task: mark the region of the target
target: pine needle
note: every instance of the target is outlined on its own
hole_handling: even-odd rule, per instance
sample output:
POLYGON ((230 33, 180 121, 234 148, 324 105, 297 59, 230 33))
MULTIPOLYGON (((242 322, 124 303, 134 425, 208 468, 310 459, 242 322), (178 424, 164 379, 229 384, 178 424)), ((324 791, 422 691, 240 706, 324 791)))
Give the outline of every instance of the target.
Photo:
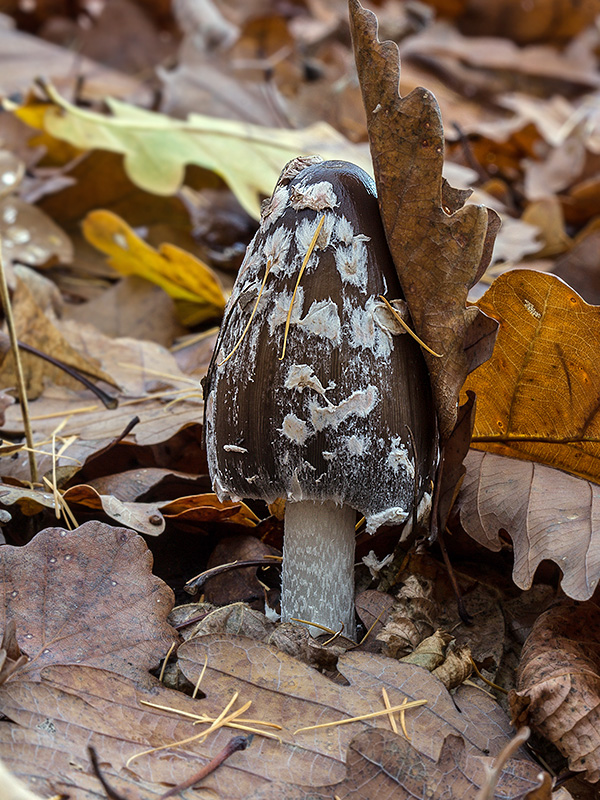
POLYGON ((317 240, 323 226, 325 219, 324 215, 319 222, 310 243, 300 269, 290 304, 285 325, 283 346, 281 355, 279 359, 280 361, 284 359, 291 319, 293 307, 297 291, 302 277, 310 257, 315 248, 317 240))
POLYGON ((161 683, 163 682, 164 675, 166 668, 167 663, 175 647, 176 643, 173 641, 165 657, 164 658, 162 666, 157 680, 161 683))
POLYGON ((306 620, 298 618, 290 618, 290 621, 305 624, 310 626, 315 627, 331 635, 336 635, 336 631, 323 625, 306 620))
POLYGON ((411 328, 405 322, 397 311, 383 295, 379 295, 380 298, 391 312, 396 319, 410 336, 423 348, 432 355, 438 358, 442 358, 443 355, 435 352, 423 342, 411 328))
POLYGON ((426 704, 428 700, 419 700, 408 702, 405 700, 403 704, 389 708, 359 716, 316 725, 303 727, 296 730, 294 734, 305 731, 331 727, 374 718, 394 713, 398 711, 403 711, 426 704))
POLYGON ((505 694, 508 694, 508 690, 496 684, 484 677, 478 668, 472 657, 470 657, 471 663, 476 674, 481 680, 492 688, 505 694))
POLYGON ((243 331, 237 342, 229 354, 221 361, 216 364, 219 367, 226 363, 235 353, 241 344, 246 335, 252 321, 254 317, 260 301, 271 266, 271 261, 269 260, 267 264, 263 278, 256 300, 249 318, 243 331))
MULTIPOLYGON (((388 711, 391 709, 391 706, 387 692, 385 688, 386 687, 382 687, 382 693, 385 706, 388 711)), ((399 733, 395 718, 392 712, 390 710, 389 717, 390 723, 393 731, 397 734, 399 733)))
POLYGON ((206 654, 204 664, 196 684, 191 698, 195 699, 199 690, 201 682, 205 674, 207 667, 208 660, 208 656, 206 654))

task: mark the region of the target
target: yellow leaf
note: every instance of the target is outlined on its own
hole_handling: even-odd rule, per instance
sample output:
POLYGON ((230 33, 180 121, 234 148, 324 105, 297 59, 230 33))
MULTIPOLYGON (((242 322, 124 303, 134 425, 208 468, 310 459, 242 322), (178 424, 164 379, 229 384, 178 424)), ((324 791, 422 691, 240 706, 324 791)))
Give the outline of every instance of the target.
POLYGON ((208 319, 222 315, 226 302, 218 278, 208 266, 191 254, 171 244, 162 244, 157 251, 139 237, 120 217, 106 210, 98 210, 88 214, 83 223, 83 232, 86 239, 94 246, 109 256, 109 264, 123 275, 137 275, 161 287, 174 299, 179 319, 185 326, 194 326, 208 319))
POLYGON ((192 114, 184 121, 107 98, 106 103, 111 112, 110 116, 81 109, 65 101, 52 86, 45 86, 48 95, 56 105, 47 108, 43 120, 44 129, 54 137, 84 150, 97 149, 123 154, 125 170, 132 182, 146 191, 165 196, 174 194, 184 181, 186 166, 193 164, 216 173, 227 183, 244 209, 255 218, 260 218, 260 200, 270 195, 281 170, 287 162, 298 155, 319 154, 324 158, 348 160, 370 171, 371 161, 366 146, 351 143, 327 123, 319 122, 301 130, 265 127, 239 121, 192 114))
POLYGON ((527 270, 515 270, 500 276, 476 305, 488 315, 498 320, 500 327, 492 358, 468 376, 463 389, 477 392, 477 405, 472 447, 507 456, 540 462, 600 484, 600 307, 587 304, 575 291, 554 275, 527 270))

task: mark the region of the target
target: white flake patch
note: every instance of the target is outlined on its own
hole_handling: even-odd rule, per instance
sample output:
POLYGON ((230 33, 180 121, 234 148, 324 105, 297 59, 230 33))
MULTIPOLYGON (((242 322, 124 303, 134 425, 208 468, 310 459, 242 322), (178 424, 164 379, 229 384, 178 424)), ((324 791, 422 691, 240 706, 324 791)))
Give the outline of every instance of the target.
MULTIPOLYGON (((276 274, 283 272, 282 267, 284 266, 292 239, 292 232, 288 230, 283 226, 277 226, 272 234, 265 241, 263 254, 266 270, 266 265, 270 263, 270 267, 271 273, 276 274)), ((287 269, 284 274, 290 271, 287 269)))
POLYGON ((298 418, 295 414, 291 413, 284 418, 282 426, 279 430, 283 435, 291 441, 297 444, 302 445, 310 435, 310 432, 306 423, 298 418))
POLYGON ((360 234, 353 237, 352 244, 348 246, 336 248, 335 255, 336 266, 341 277, 342 281, 352 284, 365 291, 367 282, 367 249, 365 243, 370 238, 360 234))
POLYGON ((309 219, 305 217, 300 222, 296 229, 295 234, 296 241, 298 252, 303 260, 309 248, 318 226, 320 218, 309 219))
POLYGON ((379 358, 389 358, 393 347, 393 341, 388 332, 382 330, 381 326, 374 323, 380 302, 377 296, 370 296, 366 302, 364 308, 355 308, 350 315, 350 344, 353 348, 369 349, 379 358))
POLYGON ((524 305, 527 310, 533 317, 537 319, 541 319, 542 315, 530 301, 526 299, 523 301, 524 305))
POLYGON ((314 301, 305 317, 299 320, 298 324, 308 332, 314 335, 329 339, 336 346, 340 344, 341 324, 337 305, 331 298, 326 300, 314 301))
POLYGON ((381 525, 393 525, 402 524, 407 518, 409 512, 399 506, 397 507, 391 507, 383 511, 366 517, 366 532, 373 535, 381 525))
POLYGON ((392 440, 391 449, 388 455, 387 464, 393 471, 396 475, 402 467, 406 473, 410 478, 414 478, 415 471, 413 463, 409 456, 408 451, 405 445, 399 437, 394 437, 392 440))
POLYGON ((331 427, 335 430, 350 416, 366 417, 373 409, 378 401, 378 389, 371 384, 367 389, 355 391, 352 395, 336 405, 331 404, 326 407, 321 407, 314 401, 309 402, 309 408, 313 425, 316 430, 320 431, 327 427, 331 427))
MULTIPOLYGON (((271 335, 275 332, 276 328, 286 323, 287 318, 292 297, 292 292, 283 291, 276 297, 273 309, 269 317, 269 327, 271 335)), ((303 287, 299 285, 295 297, 290 320, 290 324, 297 324, 301 318, 304 302, 304 296, 303 287)))
POLYGON ((318 211, 329 209, 333 209, 338 203, 338 199, 334 191, 331 183, 327 181, 323 181, 313 184, 307 184, 301 183, 291 188, 290 197, 291 206, 296 210, 307 208, 318 211))
POLYGON ((264 229, 270 227, 283 213, 288 206, 289 198, 289 190, 285 187, 280 187, 276 189, 271 198, 265 201, 261 210, 261 225, 264 229))
POLYGON ((331 461, 335 458, 336 454, 335 452, 329 451, 322 451, 322 458, 326 461, 331 461))
POLYGON ((344 443, 348 452, 353 456, 362 456, 367 449, 368 445, 364 437, 360 437, 353 435, 344 439, 344 443))
POLYGON ((232 444, 223 445, 223 450, 229 452, 242 453, 246 453, 248 452, 247 448, 232 444))
MULTIPOLYGON (((304 364, 297 364, 290 367, 287 378, 284 385, 288 389, 295 389, 300 392, 305 389, 312 389, 324 397, 326 390, 315 375, 311 366, 304 364)), ((330 386, 326 387, 329 389, 334 387, 330 386)))
POLYGON ((352 244, 354 237, 354 228, 348 219, 342 215, 337 221, 335 233, 338 240, 347 246, 352 244))
MULTIPOLYGON (((407 333, 405 329, 383 301, 380 301, 373 306, 373 317, 377 325, 388 335, 399 335, 407 333)), ((398 298, 390 303, 404 322, 408 324, 408 319, 409 315, 407 302, 398 298)))

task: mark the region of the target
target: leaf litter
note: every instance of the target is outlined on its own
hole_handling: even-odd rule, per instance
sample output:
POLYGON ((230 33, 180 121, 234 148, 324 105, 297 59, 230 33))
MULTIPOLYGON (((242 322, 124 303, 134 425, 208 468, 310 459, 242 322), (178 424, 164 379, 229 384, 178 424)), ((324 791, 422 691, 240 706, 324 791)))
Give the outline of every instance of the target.
MULTIPOLYGON (((73 587, 66 567, 41 616, 51 622, 55 606, 67 621, 66 653, 37 672, 18 625, 4 631, 2 757, 40 796, 104 797, 83 744, 91 737, 110 786, 123 793, 159 798, 223 754, 235 731, 216 730, 203 741, 129 760, 131 756, 196 734, 182 718, 141 703, 154 702, 215 721, 252 702, 252 718, 283 725, 283 746, 257 734, 250 747, 234 754, 201 784, 228 797, 238 784, 248 797, 426 796, 549 798, 550 778, 520 752, 510 755, 508 718, 489 694, 462 681, 470 669, 510 690, 522 639, 560 585, 559 565, 564 592, 583 601, 596 589, 594 529, 594 346, 594 240, 600 208, 597 173, 597 33, 583 17, 559 14, 553 30, 537 28, 548 9, 525 10, 511 28, 506 0, 490 5, 475 26, 466 6, 444 22, 439 11, 389 14, 379 7, 382 37, 397 40, 404 61, 397 95, 397 54, 376 40, 373 19, 354 6, 362 89, 369 114, 366 126, 358 85, 348 79, 352 57, 341 9, 310 4, 303 16, 254 23, 251 9, 208 4, 223 40, 208 42, 202 25, 192 25, 178 56, 184 68, 166 75, 158 47, 146 47, 146 62, 158 65, 158 114, 145 79, 110 69, 118 49, 104 44, 105 60, 72 94, 65 49, 43 42, 46 4, 20 18, 37 36, 2 31, 9 74, 25 89, 51 51, 55 84, 15 105, 6 99, 0 126, 6 175, 27 173, 2 194, 33 245, 54 256, 31 260, 25 249, 4 248, 11 289, 31 296, 19 311, 41 351, 63 352, 117 398, 118 409, 103 409, 91 393, 27 355, 39 483, 31 487, 19 404, 5 408, 1 468, 4 535, 10 552, 36 553, 59 507, 76 531, 62 531, 80 546, 73 587), (128 610, 132 627, 118 625, 128 643, 112 654, 102 626, 77 627, 77 609, 111 556, 107 520, 143 531, 156 557, 156 569, 177 591, 209 562, 227 566, 244 536, 280 551, 282 523, 258 504, 220 506, 211 495, 201 440, 202 404, 199 384, 212 354, 208 315, 217 319, 228 287, 255 225, 261 196, 268 196, 286 157, 314 150, 368 165, 367 126, 388 234, 406 283, 419 279, 431 290, 431 270, 460 252, 445 276, 451 336, 436 328, 435 302, 408 298, 414 329, 431 350, 443 439, 448 442, 465 373, 489 351, 495 323, 469 327, 484 312, 500 324, 494 358, 466 380, 476 392, 475 445, 490 452, 469 453, 462 478, 463 431, 443 495, 449 531, 447 542, 475 629, 446 612, 454 603, 446 575, 407 552, 412 533, 387 562, 400 531, 383 530, 372 540, 359 533, 359 595, 367 639, 355 649, 341 636, 310 640, 301 625, 276 625, 277 581, 273 567, 247 566, 244 581, 235 582, 236 564, 222 572, 222 603, 243 598, 270 617, 239 603, 209 612, 165 672, 178 663, 206 696, 194 700, 151 679, 175 640, 162 604, 157 617, 148 594, 141 624, 133 603, 108 595, 128 610), (134 252, 156 267, 164 285, 179 286, 182 265, 207 264, 180 324, 171 301, 138 278, 122 278, 76 231, 87 213, 89 222, 106 225, 103 242, 121 262, 134 252), (477 184, 472 200, 442 181, 440 116, 427 93, 431 138, 390 125, 399 148, 386 170, 379 105, 404 110, 424 95, 424 85, 438 96, 446 135, 444 175, 457 185, 477 184), (395 657, 417 657, 450 634, 456 638, 442 652, 443 666, 463 657, 452 695, 435 676, 395 657), (399 217, 407 237, 395 237, 391 211, 398 184, 429 192, 434 204, 399 217), (465 220, 478 219, 491 235, 493 215, 475 204, 497 209, 505 223, 481 283, 471 287, 488 259, 492 237, 465 236, 465 220), (214 47, 199 57, 213 66, 213 85, 190 89, 189 70, 197 46, 214 47), (522 366, 527 380, 498 380, 497 363, 508 365, 523 346, 534 356, 522 366), (200 151, 225 129, 236 144, 236 159, 200 151), (570 314, 569 290, 533 269, 555 268, 581 295, 578 314, 570 314), (501 402, 514 408, 505 438, 485 427, 501 402), (289 684, 265 700, 273 669, 290 676, 289 684), (225 84, 247 101, 222 113, 225 84), (530 301, 516 310, 499 293, 508 286, 530 301), (31 48, 31 63, 14 71, 15 45, 31 48), (553 293, 551 308, 536 318, 540 290, 553 293), (174 195, 150 162, 159 152, 174 195), (263 165, 248 156, 250 138, 258 136, 263 165), (426 171, 413 171, 423 151, 436 155, 426 171), (567 384, 550 381, 547 365, 557 363, 567 384), (301 767, 293 730, 334 723, 295 734, 308 761, 301 767), (164 141, 143 153, 134 143, 157 136, 164 141), (315 144, 314 130, 325 131, 335 150, 315 144), (414 252, 429 254, 429 269, 415 269, 414 252), (381 60, 381 83, 371 81, 373 58, 381 60), (41 281, 18 262, 45 269, 41 281), (88 560, 94 539, 106 548, 88 560), (404 688, 425 705, 406 709, 410 694, 404 688), (462 479, 460 505, 449 509, 462 479), (107 113, 98 99, 115 95, 107 113), (501 19, 505 38, 490 35, 501 19), (490 752, 476 736, 487 730, 490 752), (325 118, 334 128, 309 127, 325 118)), ((597 669, 576 625, 578 606, 565 605, 565 623, 540 617, 556 654, 531 640, 518 673, 519 704, 531 691, 529 655, 542 671, 559 662, 575 677, 570 701, 583 721, 595 689, 579 681, 578 658, 597 669)), ((567 713, 551 729, 533 701, 527 722, 558 746, 575 769, 597 780, 585 735, 567 713)), ((174 24, 162 3, 152 5, 137 32, 147 42, 168 41, 174 24)), ((11 593, 31 584, 28 610, 47 579, 19 569, 11 593)), ((112 25, 100 3, 90 22, 94 35, 112 25)), ((137 558, 117 568, 129 575, 150 559, 137 544, 137 558)), ((141 585, 166 598, 165 587, 147 571, 141 585)), ((4 391, 14 385, 6 362, 4 391)), ((88 606, 104 607, 92 591, 88 606)), ((189 613, 206 615, 201 602, 189 613)))

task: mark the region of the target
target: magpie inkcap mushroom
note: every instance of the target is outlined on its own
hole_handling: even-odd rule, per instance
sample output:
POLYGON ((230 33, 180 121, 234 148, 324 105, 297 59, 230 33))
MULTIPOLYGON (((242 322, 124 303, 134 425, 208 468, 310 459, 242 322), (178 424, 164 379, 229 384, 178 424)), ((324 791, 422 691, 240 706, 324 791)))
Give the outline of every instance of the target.
POLYGON ((282 619, 301 618, 337 630, 343 622, 345 635, 355 636, 354 593, 355 525, 358 513, 366 517, 367 531, 374 532, 380 526, 404 522, 429 489, 437 456, 436 420, 427 369, 418 343, 400 326, 396 314, 407 314, 395 268, 386 241, 372 178, 351 163, 303 158, 287 164, 270 199, 264 203, 260 228, 248 248, 229 301, 205 384, 205 432, 209 466, 215 492, 222 499, 261 498, 268 502, 286 497, 282 586, 282 619))

